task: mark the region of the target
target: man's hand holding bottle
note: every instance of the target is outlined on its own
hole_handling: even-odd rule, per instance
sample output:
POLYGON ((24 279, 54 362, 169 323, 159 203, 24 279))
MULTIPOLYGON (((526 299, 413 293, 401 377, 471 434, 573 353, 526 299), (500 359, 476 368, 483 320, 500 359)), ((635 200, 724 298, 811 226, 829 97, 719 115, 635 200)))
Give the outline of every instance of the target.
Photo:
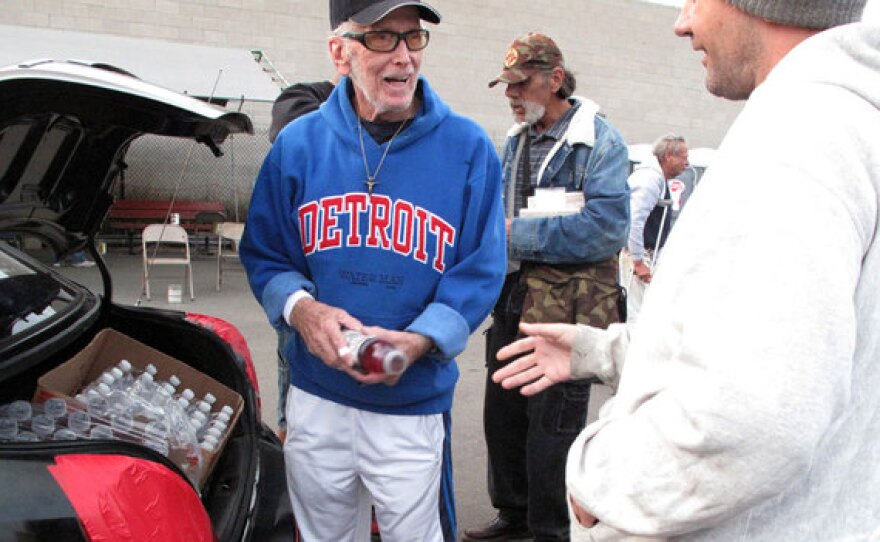
POLYGON ((320 358, 330 367, 343 371, 356 380, 366 385, 377 384, 395 385, 404 371, 415 361, 430 351, 434 345, 431 339, 418 333, 389 330, 374 326, 366 326, 342 309, 325 304, 310 298, 303 298, 294 306, 289 319, 293 328, 302 336, 310 352, 320 358), (370 343, 370 353, 380 359, 363 363, 358 359, 359 355, 367 346, 366 341, 370 343), (346 338, 345 330, 356 331, 346 338))

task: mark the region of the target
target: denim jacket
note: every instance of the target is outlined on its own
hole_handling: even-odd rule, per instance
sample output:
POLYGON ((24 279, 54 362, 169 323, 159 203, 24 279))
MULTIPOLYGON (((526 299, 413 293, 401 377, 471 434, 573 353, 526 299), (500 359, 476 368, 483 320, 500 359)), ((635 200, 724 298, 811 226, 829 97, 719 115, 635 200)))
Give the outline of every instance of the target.
MULTIPOLYGON (((518 217, 513 219, 508 240, 510 259, 549 263, 588 263, 602 261, 614 256, 627 242, 629 223, 628 152, 624 140, 605 118, 597 114, 599 106, 585 98, 571 98, 581 106, 573 117, 565 135, 547 156, 538 173, 538 187, 565 187, 567 192, 583 191, 585 204, 579 213, 561 216, 543 217, 518 217)), ((515 125, 508 133, 503 153, 503 168, 504 196, 506 200, 510 184, 515 182, 517 148, 524 125, 515 125)))

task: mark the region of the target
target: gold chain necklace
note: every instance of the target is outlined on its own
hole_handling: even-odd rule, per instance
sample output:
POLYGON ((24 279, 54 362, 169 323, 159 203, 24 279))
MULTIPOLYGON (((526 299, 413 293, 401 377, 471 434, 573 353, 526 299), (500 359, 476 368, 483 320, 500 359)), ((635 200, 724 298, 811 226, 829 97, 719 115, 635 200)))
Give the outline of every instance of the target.
POLYGON ((362 131, 362 121, 358 117, 358 132, 363 161, 367 178, 364 182, 367 186, 368 190, 368 195, 372 197, 374 186, 380 183, 376 179, 394 140, 404 127, 409 119, 404 120, 392 136, 388 142, 384 152, 374 172, 371 175, 366 155, 362 131))

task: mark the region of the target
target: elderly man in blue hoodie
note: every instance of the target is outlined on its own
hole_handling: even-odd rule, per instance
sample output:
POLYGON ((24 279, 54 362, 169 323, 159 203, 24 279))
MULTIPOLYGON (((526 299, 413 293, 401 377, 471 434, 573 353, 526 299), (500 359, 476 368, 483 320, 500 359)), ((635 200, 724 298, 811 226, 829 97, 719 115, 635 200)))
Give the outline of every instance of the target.
POLYGON ((486 317, 500 290, 506 264, 500 164, 490 139, 474 122, 453 113, 419 73, 430 35, 420 21, 440 22, 436 9, 420 1, 330 0, 329 53, 341 79, 324 105, 282 128, 264 163, 255 186, 240 252, 253 291, 275 328, 293 330, 284 348, 290 371, 285 456, 290 495, 303 540, 366 540, 370 527, 370 505, 374 505, 383 541, 456 540, 450 454, 450 410, 458 371, 454 358, 464 350, 469 336, 486 317), (409 360, 402 374, 362 373, 342 333, 345 328, 388 341, 409 360))

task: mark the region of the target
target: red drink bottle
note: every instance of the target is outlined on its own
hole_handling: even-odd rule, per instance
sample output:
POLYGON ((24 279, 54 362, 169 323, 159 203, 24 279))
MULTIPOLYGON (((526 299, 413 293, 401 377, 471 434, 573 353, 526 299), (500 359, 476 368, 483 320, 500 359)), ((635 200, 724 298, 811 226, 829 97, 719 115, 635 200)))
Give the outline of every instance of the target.
POLYGON ((368 336, 356 331, 347 329, 342 332, 348 346, 356 359, 355 368, 364 373, 373 373, 396 374, 403 372, 407 366, 407 357, 388 342, 372 336, 368 336))

